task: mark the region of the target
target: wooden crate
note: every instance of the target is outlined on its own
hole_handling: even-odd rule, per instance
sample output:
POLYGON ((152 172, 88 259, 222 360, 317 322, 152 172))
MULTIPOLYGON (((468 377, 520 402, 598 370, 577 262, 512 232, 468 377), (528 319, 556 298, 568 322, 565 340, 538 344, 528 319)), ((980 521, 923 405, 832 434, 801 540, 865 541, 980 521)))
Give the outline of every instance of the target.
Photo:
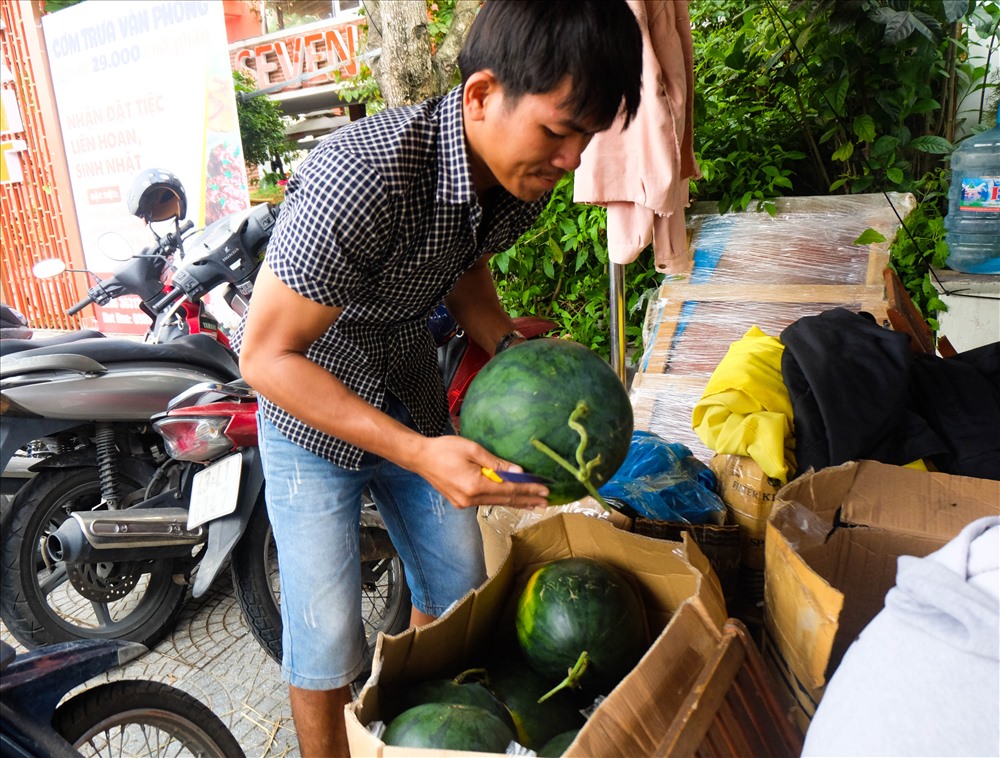
POLYGON ((790 758, 801 755, 802 739, 775 698, 772 681, 764 666, 760 653, 742 623, 731 618, 725 626, 717 646, 705 655, 700 671, 664 740, 659 745, 656 756, 743 756, 790 758))

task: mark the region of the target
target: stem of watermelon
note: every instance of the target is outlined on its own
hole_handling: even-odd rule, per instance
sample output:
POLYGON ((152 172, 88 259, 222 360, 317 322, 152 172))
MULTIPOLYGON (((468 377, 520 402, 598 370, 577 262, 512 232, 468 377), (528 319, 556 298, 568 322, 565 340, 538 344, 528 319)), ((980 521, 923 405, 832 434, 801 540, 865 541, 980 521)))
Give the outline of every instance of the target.
POLYGON ((471 677, 476 676, 480 677, 481 680, 488 680, 488 671, 484 668, 474 668, 463 671, 453 678, 453 680, 456 684, 462 684, 471 677))
POLYGON ((585 461, 584 454, 589 441, 586 429, 579 421, 580 417, 584 416, 590 411, 585 402, 581 400, 577 404, 570 416, 567 423, 580 437, 580 442, 576 450, 575 456, 578 465, 574 466, 555 451, 536 438, 531 439, 531 444, 569 472, 585 487, 587 491, 601 506, 607 513, 612 509, 599 493, 590 480, 592 471, 601 461, 600 453, 589 462, 585 461))
POLYGON ((583 651, 574 666, 568 670, 568 675, 561 683, 538 699, 537 703, 542 703, 559 691, 566 688, 574 688, 578 686, 578 682, 585 672, 589 664, 589 657, 587 651, 583 651))

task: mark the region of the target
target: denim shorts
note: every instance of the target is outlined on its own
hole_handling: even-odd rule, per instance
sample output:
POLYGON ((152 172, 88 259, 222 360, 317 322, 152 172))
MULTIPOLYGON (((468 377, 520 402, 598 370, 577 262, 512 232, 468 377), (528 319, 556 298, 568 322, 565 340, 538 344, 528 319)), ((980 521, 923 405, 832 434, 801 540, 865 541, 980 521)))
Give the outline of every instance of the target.
MULTIPOLYGON (((327 690, 348 685, 363 673, 368 647, 362 619, 359 532, 362 493, 367 486, 404 565, 414 607, 436 617, 487 578, 475 508, 459 509, 453 507, 421 477, 374 455, 366 454, 359 472, 345 469, 313 454, 283 436, 271 422, 258 413, 259 441, 265 473, 267 507, 277 548, 281 587, 283 679, 291 685, 302 689, 327 690)), ((408 412, 393 398, 387 413, 412 427, 408 412)))

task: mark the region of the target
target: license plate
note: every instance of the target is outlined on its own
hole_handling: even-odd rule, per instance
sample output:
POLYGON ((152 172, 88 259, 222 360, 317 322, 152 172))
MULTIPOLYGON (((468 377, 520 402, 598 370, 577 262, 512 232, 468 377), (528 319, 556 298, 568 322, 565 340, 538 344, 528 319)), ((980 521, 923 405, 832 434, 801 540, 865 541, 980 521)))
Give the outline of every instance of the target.
POLYGON ((215 463, 196 474, 193 479, 187 526, 191 528, 234 512, 238 501, 241 478, 242 456, 239 452, 215 463))

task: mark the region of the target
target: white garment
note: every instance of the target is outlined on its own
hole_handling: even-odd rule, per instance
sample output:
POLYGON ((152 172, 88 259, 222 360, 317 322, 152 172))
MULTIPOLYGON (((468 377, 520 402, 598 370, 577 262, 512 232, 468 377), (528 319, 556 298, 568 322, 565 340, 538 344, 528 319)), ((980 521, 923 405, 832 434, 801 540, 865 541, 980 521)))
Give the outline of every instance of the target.
POLYGON ((971 523, 939 551, 922 559, 905 556, 898 559, 897 585, 887 594, 885 608, 874 618, 848 650, 829 683, 806 735, 803 756, 1000 756, 1000 517, 987 517, 971 523))

